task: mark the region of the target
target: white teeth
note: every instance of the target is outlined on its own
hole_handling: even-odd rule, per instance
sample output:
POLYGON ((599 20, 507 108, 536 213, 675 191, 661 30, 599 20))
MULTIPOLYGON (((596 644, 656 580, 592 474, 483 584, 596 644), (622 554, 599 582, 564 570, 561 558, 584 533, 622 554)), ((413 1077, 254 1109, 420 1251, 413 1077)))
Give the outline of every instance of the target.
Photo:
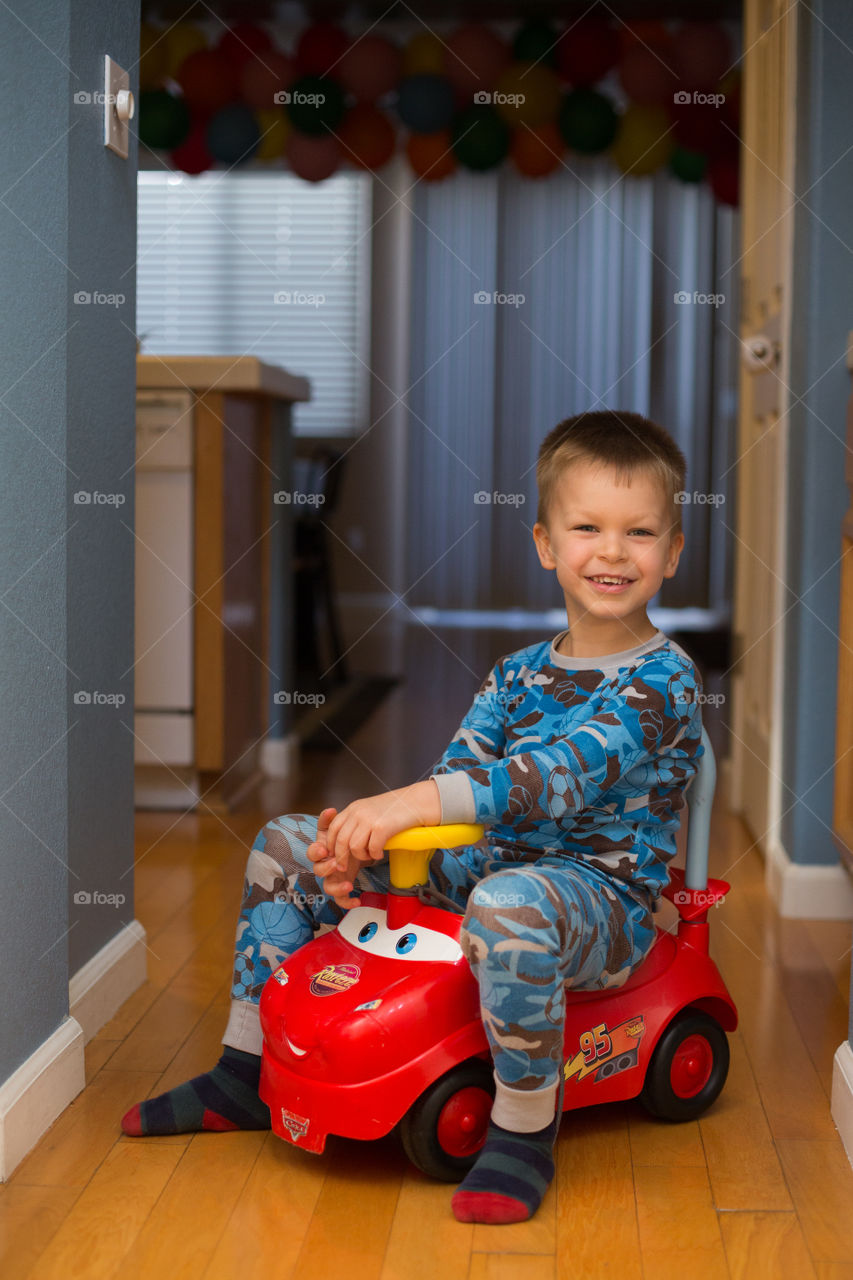
POLYGON ((596 576, 591 580, 605 584, 613 584, 620 585, 630 580, 623 578, 596 576))

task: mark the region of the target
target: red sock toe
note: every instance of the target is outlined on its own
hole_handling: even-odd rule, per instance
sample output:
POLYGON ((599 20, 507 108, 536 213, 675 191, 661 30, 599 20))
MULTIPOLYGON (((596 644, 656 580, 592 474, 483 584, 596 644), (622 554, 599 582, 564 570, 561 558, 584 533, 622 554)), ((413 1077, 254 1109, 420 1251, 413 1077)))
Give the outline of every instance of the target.
POLYGON ((121 1121, 121 1126, 122 1130, 126 1135, 133 1136, 143 1136, 141 1117, 141 1108, 139 1102, 126 1112, 121 1121))
POLYGON ((237 1130, 240 1126, 231 1120, 224 1117, 209 1108, 204 1111, 202 1123, 202 1128, 206 1131, 226 1131, 237 1130))
POLYGON ((511 1197, 489 1192, 459 1191, 452 1198, 452 1211, 459 1222, 474 1222, 492 1224, 507 1224, 528 1220, 531 1215, 527 1206, 521 1201, 511 1197))

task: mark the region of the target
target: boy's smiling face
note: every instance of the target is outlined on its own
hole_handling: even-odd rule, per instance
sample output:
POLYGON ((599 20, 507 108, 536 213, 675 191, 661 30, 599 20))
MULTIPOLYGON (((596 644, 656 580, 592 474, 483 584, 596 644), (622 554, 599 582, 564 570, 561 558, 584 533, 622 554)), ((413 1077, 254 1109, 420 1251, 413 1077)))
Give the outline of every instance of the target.
POLYGON ((565 652, 577 657, 618 652, 649 640, 656 630, 647 618, 646 605, 659 591, 663 579, 674 576, 685 540, 682 533, 669 537, 672 516, 664 489, 651 471, 636 470, 629 484, 617 484, 614 470, 606 465, 577 460, 564 469, 556 485, 546 525, 537 523, 533 532, 541 564, 548 569, 555 569, 565 600, 570 634, 565 652), (603 577, 620 579, 615 585, 594 581, 603 577))

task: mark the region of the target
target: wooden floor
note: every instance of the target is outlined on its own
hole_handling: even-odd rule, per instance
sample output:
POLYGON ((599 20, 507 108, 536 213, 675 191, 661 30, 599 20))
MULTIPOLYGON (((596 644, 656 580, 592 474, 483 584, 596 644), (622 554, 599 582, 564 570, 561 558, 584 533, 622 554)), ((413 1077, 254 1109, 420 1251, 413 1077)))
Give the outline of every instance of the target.
MULTIPOLYGON (((712 919, 712 949, 741 1012, 728 1083, 716 1105, 700 1121, 676 1126, 654 1121, 636 1103, 608 1106, 564 1117, 557 1148, 558 1176, 533 1222, 501 1228, 457 1224, 450 1213, 448 1185, 431 1183, 409 1166, 391 1138, 372 1145, 333 1140, 322 1158, 295 1150, 269 1133, 232 1133, 131 1140, 119 1135, 119 1118, 128 1106, 213 1065, 226 1014, 231 950, 246 851, 259 827, 273 813, 317 810, 427 774, 495 656, 527 641, 456 633, 412 639, 405 659, 410 675, 341 751, 304 756, 300 777, 289 787, 271 785, 230 816, 139 814, 136 914, 148 933, 149 979, 87 1047, 87 1087, 0 1190, 0 1274, 4 1280, 126 1277, 159 1280, 353 1276, 353 1280, 580 1280, 684 1277, 853 1278, 853 1173, 829 1114, 832 1056, 847 1031, 850 924, 779 921, 764 891, 762 862, 742 824, 728 814, 719 788, 712 837, 712 872, 731 880, 733 893, 712 919)), ((711 730, 719 756, 726 744, 722 721, 711 730)))

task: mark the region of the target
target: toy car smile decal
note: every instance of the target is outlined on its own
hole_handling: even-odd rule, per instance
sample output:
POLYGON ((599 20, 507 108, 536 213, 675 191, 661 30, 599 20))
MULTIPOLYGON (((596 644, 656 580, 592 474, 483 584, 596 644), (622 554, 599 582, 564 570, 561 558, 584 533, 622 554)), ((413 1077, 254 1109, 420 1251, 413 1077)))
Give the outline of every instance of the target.
POLYGON ((411 961, 440 961, 454 963, 462 957, 462 951, 457 941, 449 935, 421 924, 410 923, 396 930, 387 927, 385 910, 371 907, 352 908, 337 926, 338 932, 354 946, 381 957, 411 961))
POLYGON ((330 964, 312 975, 309 989, 313 995, 324 996, 338 993, 348 989, 358 981, 361 971, 357 965, 345 965, 330 964))
POLYGON ((594 1083, 637 1065, 638 1059, 637 1048, 645 1032, 645 1023, 642 1015, 635 1015, 609 1030, 605 1022, 581 1033, 579 1037, 580 1052, 565 1064, 564 1074, 567 1081, 576 1075, 578 1083, 594 1071, 594 1083))

